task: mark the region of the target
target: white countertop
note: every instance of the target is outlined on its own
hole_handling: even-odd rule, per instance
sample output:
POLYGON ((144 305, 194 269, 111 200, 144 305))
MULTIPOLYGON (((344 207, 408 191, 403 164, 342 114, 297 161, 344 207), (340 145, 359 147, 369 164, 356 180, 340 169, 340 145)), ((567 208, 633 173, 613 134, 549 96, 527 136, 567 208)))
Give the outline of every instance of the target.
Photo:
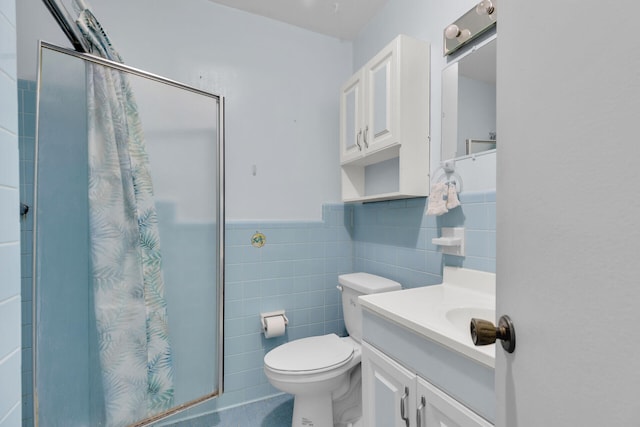
POLYGON ((495 274, 479 271, 453 267, 445 267, 443 280, 443 284, 370 295, 360 297, 361 306, 380 316, 407 328, 412 331, 491 368, 495 367, 495 344, 477 347, 472 342, 469 330, 470 317, 476 317, 495 322, 495 274))

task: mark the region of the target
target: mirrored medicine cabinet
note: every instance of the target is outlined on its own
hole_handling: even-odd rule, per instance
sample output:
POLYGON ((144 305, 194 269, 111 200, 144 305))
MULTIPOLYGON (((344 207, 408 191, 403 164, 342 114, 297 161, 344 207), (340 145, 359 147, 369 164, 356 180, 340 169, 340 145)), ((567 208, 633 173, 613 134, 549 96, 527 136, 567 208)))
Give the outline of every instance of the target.
POLYGON ((497 140, 496 129, 496 31, 474 44, 460 50, 443 70, 442 75, 442 127, 441 160, 445 160, 463 157, 485 152, 496 149, 497 140))

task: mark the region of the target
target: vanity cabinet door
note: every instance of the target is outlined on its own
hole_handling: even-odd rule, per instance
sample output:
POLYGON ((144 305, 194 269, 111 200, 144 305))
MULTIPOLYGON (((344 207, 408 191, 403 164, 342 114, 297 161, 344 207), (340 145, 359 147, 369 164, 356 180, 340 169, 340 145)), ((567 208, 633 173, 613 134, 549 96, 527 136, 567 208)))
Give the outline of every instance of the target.
POLYGON ((363 342, 362 349, 363 415, 364 427, 409 427, 415 425, 414 421, 416 394, 416 375, 406 369, 368 344, 363 342))
POLYGON ((457 427, 494 427, 492 424, 433 385, 421 378, 417 376, 417 396, 416 425, 419 427, 438 426, 457 427))

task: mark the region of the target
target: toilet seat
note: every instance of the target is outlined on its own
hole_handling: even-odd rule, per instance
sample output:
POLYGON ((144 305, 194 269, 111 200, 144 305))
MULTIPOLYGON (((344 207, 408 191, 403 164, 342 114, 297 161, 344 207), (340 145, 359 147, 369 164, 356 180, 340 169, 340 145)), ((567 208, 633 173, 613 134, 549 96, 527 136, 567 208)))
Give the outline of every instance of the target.
POLYGON ((310 374, 323 372, 338 368, 348 363, 354 356, 355 349, 351 341, 342 339, 333 333, 327 335, 310 337, 295 340, 279 346, 269 352, 264 358, 265 366, 273 371, 290 374, 310 374))

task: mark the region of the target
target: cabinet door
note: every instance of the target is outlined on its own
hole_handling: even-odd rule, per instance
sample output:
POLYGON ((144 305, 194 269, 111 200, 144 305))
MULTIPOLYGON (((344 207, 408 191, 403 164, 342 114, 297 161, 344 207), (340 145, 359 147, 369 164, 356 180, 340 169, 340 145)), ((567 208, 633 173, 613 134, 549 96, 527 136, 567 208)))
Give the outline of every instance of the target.
POLYGON ((436 426, 459 427, 491 427, 494 425, 489 422, 425 380, 417 376, 417 399, 416 422, 418 427, 436 426))
POLYGON ((396 39, 396 43, 392 43, 379 52, 367 65, 365 69, 367 88, 365 101, 366 105, 366 116, 364 123, 362 142, 365 150, 374 151, 382 149, 399 142, 398 128, 399 124, 399 111, 398 56, 399 41, 396 39))
POLYGON ((340 106, 340 152, 341 164, 362 156, 363 146, 362 140, 363 134, 363 94, 364 85, 362 73, 355 73, 343 86, 341 91, 340 106))
POLYGON ((363 343, 362 356, 363 409, 363 416, 364 426, 371 427, 408 427, 413 424, 412 418, 415 413, 416 387, 416 375, 410 372, 368 344, 363 343))

